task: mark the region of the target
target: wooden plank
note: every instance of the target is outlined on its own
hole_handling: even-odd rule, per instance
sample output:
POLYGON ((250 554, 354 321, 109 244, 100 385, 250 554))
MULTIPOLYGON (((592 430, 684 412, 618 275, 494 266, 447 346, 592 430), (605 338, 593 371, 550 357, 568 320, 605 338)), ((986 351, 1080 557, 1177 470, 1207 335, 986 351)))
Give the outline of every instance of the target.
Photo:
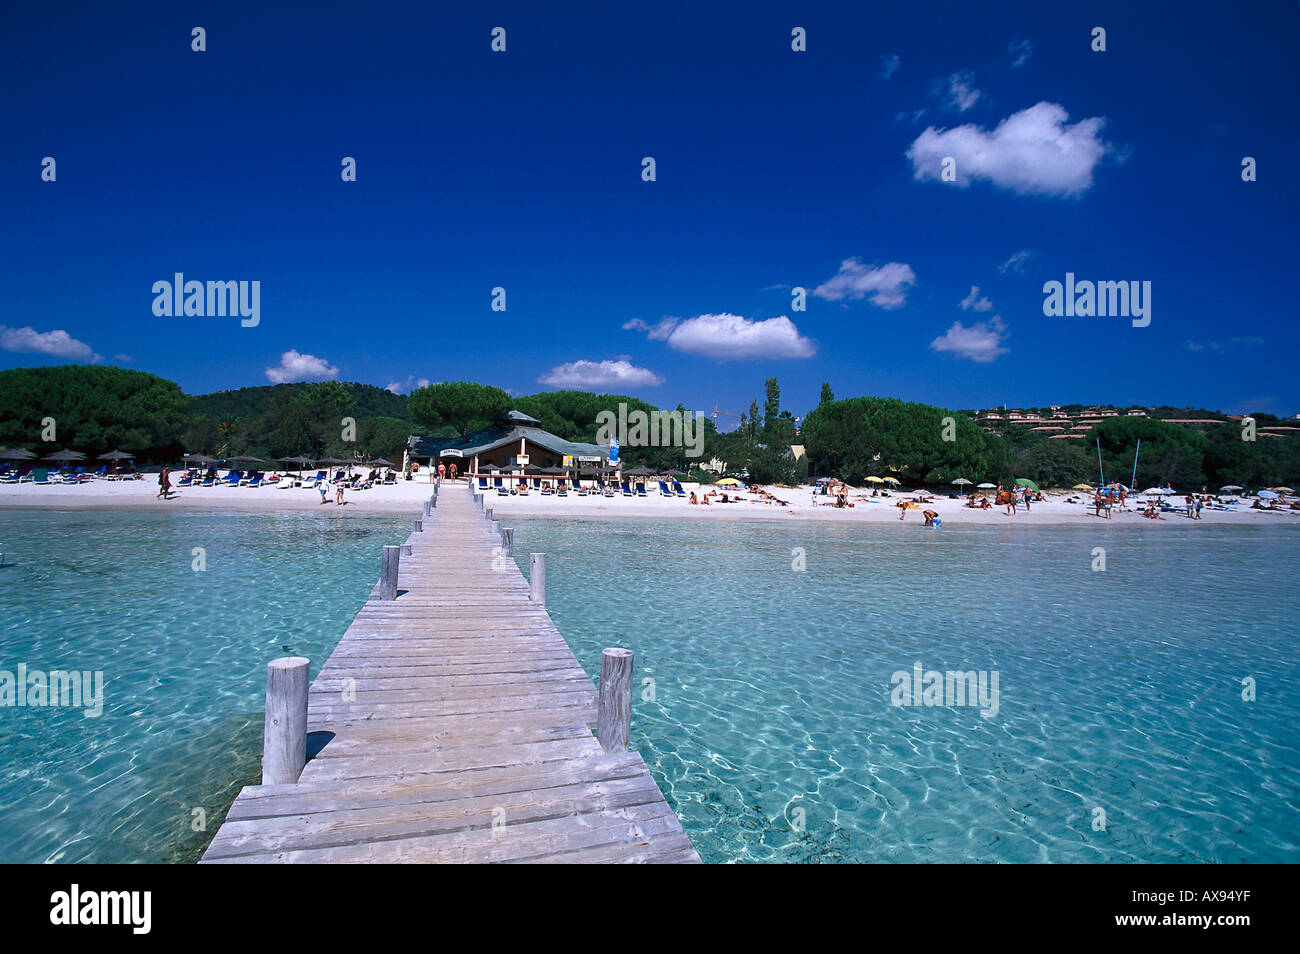
POLYGON ((699 859, 640 756, 634 752, 605 754, 591 732, 597 713, 597 691, 513 561, 502 570, 493 555, 501 540, 468 495, 449 494, 424 517, 424 532, 411 534, 397 568, 395 599, 369 601, 361 608, 310 688, 307 726, 313 754, 297 783, 248 786, 241 792, 202 858, 205 863, 378 862, 698 863, 699 859))

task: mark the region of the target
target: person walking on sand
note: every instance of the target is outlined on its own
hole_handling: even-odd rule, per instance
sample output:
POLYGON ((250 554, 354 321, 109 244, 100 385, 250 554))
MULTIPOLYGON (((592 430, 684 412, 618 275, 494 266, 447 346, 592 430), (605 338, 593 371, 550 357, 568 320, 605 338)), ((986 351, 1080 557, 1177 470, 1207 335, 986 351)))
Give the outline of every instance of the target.
POLYGON ((336 491, 336 497, 335 501, 337 505, 344 505, 344 483, 340 482, 337 486, 336 491))
POLYGON ((1030 512, 1031 494, 1028 488, 1026 487, 1023 492, 1024 499, 1024 503, 1027 513, 1030 512))
POLYGON ((446 466, 444 462, 440 462, 437 469, 438 477, 440 481, 446 476, 446 466))
POLYGON ((320 503, 324 504, 328 503, 327 493, 328 489, 327 483, 323 480, 318 481, 318 488, 320 495, 320 503))
POLYGON ((163 499, 169 499, 170 483, 170 467, 164 467, 159 476, 159 492, 157 496, 163 499))
POLYGON ((457 473, 458 469, 456 464, 452 462, 449 467, 449 476, 451 481, 455 482, 457 478, 457 473))

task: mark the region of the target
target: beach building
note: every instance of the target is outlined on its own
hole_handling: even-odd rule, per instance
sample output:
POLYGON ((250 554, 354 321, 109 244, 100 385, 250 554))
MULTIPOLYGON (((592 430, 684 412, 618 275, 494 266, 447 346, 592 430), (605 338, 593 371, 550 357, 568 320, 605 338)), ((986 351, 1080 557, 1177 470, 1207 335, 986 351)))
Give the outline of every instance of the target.
MULTIPOLYGON (((455 463, 459 472, 476 476, 493 466, 502 472, 522 473, 524 467, 590 468, 609 465, 609 449, 596 444, 568 441, 541 428, 539 420, 512 409, 489 427, 472 432, 465 438, 432 438, 410 436, 405 454, 404 468, 412 463, 435 469, 438 465, 455 463)), ((621 465, 616 460, 612 465, 617 468, 621 465)))

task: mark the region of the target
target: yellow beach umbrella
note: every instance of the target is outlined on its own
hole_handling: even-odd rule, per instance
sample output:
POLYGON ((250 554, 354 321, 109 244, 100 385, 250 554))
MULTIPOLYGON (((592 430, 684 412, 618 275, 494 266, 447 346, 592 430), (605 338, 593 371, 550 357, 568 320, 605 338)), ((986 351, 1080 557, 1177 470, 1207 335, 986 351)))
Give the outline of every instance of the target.
POLYGON ((735 478, 728 477, 715 481, 716 485, 722 486, 735 485, 741 482, 735 478))
POLYGON ((1277 492, 1289 494, 1294 493, 1294 491, 1291 487, 1280 486, 1278 487, 1270 488, 1277 492))
POLYGON ((880 477, 873 475, 866 477, 867 482, 875 484, 884 483, 885 481, 880 477))
POLYGON ((1095 489, 1094 487, 1085 483, 1074 485, 1073 489, 1077 490, 1090 491, 1095 489))
POLYGON ((891 477, 886 477, 882 479, 886 482, 896 486, 899 485, 899 481, 895 478, 891 477))

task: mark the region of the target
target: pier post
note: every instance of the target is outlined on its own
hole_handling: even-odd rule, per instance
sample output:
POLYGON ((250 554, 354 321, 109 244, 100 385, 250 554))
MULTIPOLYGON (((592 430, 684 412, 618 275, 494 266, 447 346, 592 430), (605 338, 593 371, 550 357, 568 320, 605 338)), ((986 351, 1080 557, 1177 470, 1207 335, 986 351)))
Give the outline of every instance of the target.
POLYGON ((502 551, 504 556, 509 557, 513 557, 513 528, 502 527, 501 529, 502 543, 502 551))
POLYGON ((403 544, 401 548, 402 552, 402 555, 411 555, 413 551, 411 544, 403 544))
POLYGON ((395 600, 397 593, 397 585, 401 546, 383 546, 379 589, 379 599, 387 601, 395 600))
POLYGON ((600 687, 598 703, 597 738, 604 753, 627 752, 630 727, 633 654, 631 650, 619 648, 607 648, 602 651, 600 687))
POLYGON ((297 782, 305 765, 309 679, 309 660, 302 657, 286 657, 271 661, 267 668, 264 744, 262 763, 262 784, 289 784, 297 782))
POLYGON ((484 512, 486 520, 490 523, 493 519, 493 508, 486 508, 484 512))
POLYGON ((437 505, 437 494, 432 496, 430 503, 430 509, 436 509, 437 505))
POLYGON ((413 520, 413 532, 422 532, 422 520, 413 520))
POLYGON ((530 600, 544 608, 545 604, 546 582, 546 553, 531 553, 530 558, 530 600))
POLYGON ((432 498, 425 501, 422 506, 422 511, 423 517, 427 519, 430 515, 432 503, 432 498))

